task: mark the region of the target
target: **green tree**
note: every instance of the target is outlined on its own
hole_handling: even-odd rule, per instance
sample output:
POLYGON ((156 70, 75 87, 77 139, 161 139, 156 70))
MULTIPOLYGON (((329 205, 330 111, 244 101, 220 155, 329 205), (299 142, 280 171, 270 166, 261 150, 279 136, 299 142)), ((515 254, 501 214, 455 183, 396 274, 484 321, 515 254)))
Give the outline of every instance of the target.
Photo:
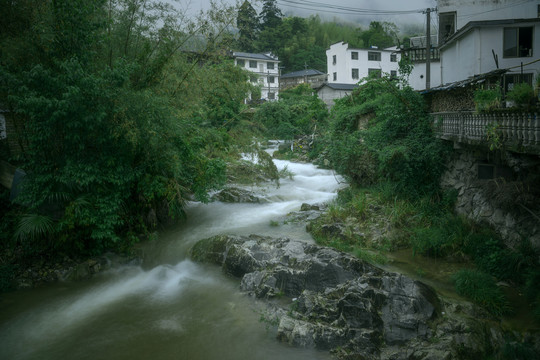
POLYGON ((397 36, 398 32, 397 26, 393 23, 372 21, 370 24, 369 29, 363 32, 360 36, 363 42, 364 46, 368 47, 375 46, 381 48, 386 48, 397 44, 398 40, 397 36))
POLYGON ((250 52, 254 51, 255 42, 257 35, 259 24, 257 16, 257 13, 248 0, 245 0, 238 10, 237 20, 236 24, 239 31, 238 46, 240 50, 250 52))
POLYGON ((262 31, 263 31, 269 28, 276 29, 281 23, 283 15, 281 11, 277 5, 276 0, 264 0, 263 7, 259 16, 260 26, 262 31))

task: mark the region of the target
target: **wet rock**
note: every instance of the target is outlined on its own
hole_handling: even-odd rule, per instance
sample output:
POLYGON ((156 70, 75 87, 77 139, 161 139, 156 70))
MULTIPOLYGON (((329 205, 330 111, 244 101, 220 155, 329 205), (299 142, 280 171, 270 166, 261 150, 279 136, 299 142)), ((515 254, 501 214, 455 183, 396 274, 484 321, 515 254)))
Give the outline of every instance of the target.
POLYGON ((405 276, 384 271, 348 254, 328 248, 284 238, 276 239, 251 235, 247 237, 221 235, 198 242, 191 251, 192 259, 217 263, 227 273, 241 278, 241 289, 259 298, 270 298, 277 295, 297 298, 286 315, 280 317, 277 335, 279 339, 292 345, 327 350, 340 348, 366 359, 379 358, 380 348, 385 345, 400 345, 414 339, 425 339, 430 335, 429 324, 436 314, 437 296, 430 288, 405 276))
POLYGON ((230 187, 223 190, 212 196, 212 200, 216 201, 214 200, 230 203, 260 203, 261 199, 252 192, 251 191, 235 187, 230 187))
POLYGON ((318 211, 320 210, 320 207, 317 205, 312 205, 305 203, 304 202, 301 206, 300 211, 309 211, 313 210, 318 211))

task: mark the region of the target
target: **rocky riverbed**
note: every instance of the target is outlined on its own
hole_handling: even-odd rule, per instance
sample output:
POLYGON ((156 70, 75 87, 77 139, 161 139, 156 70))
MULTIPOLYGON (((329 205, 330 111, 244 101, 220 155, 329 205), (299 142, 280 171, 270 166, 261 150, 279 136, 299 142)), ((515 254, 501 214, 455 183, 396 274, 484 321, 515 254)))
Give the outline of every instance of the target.
POLYGON ((199 241, 191 250, 191 257, 197 261, 214 263, 222 267, 224 272, 241 279, 240 289, 251 296, 268 301, 268 312, 262 316, 270 324, 275 326, 277 339, 294 346, 314 348, 331 351, 340 359, 478 359, 501 350, 503 345, 526 343, 540 352, 540 343, 537 336, 504 332, 494 318, 469 303, 441 298, 431 287, 403 275, 385 271, 348 254, 333 249, 286 238, 273 238, 254 235, 242 236, 220 235, 199 241))

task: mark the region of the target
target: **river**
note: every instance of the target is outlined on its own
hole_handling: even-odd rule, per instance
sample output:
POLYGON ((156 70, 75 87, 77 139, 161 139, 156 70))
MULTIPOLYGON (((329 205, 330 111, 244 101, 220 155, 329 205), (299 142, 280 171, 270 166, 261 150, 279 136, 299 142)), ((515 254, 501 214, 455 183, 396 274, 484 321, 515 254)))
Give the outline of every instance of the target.
POLYGON ((158 239, 143 245, 144 261, 142 266, 135 265, 118 267, 99 274, 88 281, 56 283, 39 288, 3 294, 0 299, 0 359, 184 359, 188 360, 209 359, 329 359, 329 353, 291 347, 276 340, 274 331, 260 320, 264 305, 253 298, 239 292, 239 280, 225 275, 216 266, 194 263, 188 259, 188 250, 198 240, 217 234, 254 234, 289 237, 306 241, 313 241, 303 224, 283 223, 287 213, 299 210, 302 203, 322 203, 332 200, 341 184, 331 171, 319 169, 312 165, 274 160, 279 169, 286 167, 295 174, 293 179, 282 179, 278 189, 273 184, 252 188, 269 202, 257 204, 215 202, 207 204, 194 202, 187 205, 187 220, 160 233, 158 239))

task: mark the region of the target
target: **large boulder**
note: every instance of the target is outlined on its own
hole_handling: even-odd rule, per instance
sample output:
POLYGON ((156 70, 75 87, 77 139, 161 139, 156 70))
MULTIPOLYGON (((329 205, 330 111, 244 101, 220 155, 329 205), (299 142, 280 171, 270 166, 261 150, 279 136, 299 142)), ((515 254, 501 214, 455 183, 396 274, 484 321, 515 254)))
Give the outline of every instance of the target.
POLYGON ((194 260, 217 263, 228 274, 241 278, 241 289, 260 298, 268 298, 276 296, 286 296, 293 299, 289 310, 280 314, 277 336, 280 340, 296 346, 312 347, 325 350, 342 349, 361 355, 365 359, 378 358, 383 345, 401 345, 413 339, 427 339, 431 332, 429 325, 436 315, 437 297, 430 288, 403 275, 387 272, 350 255, 336 250, 285 238, 277 239, 252 235, 248 237, 222 235, 199 241, 191 251, 194 260))
POLYGON ((248 190, 236 187, 229 187, 224 189, 212 196, 212 200, 230 203, 258 203, 262 202, 261 199, 252 192, 248 190))

